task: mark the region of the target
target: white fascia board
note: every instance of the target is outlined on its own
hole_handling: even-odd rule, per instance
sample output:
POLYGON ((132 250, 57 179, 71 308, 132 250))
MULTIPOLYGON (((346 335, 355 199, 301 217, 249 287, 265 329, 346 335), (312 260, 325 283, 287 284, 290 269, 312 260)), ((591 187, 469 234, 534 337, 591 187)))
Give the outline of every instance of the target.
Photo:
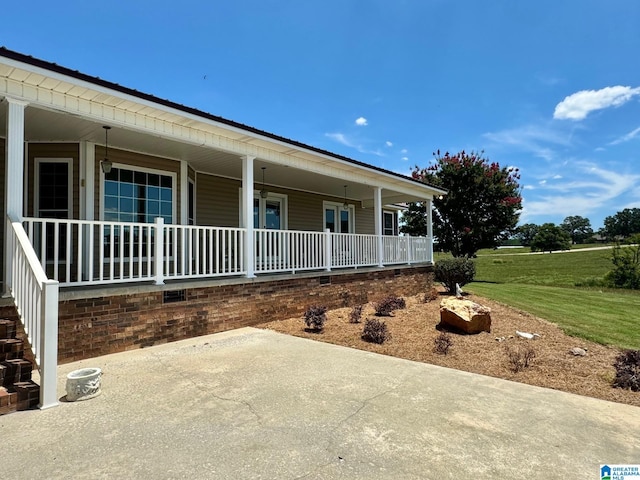
POLYGON ((306 148, 183 111, 79 79, 3 57, 0 62, 22 72, 11 71, 5 89, 12 96, 23 96, 30 103, 72 111, 99 120, 114 122, 125 128, 138 129, 177 140, 198 145, 206 145, 240 155, 252 155, 275 163, 284 164, 327 175, 327 170, 321 166, 334 166, 331 176, 418 196, 445 194, 444 190, 416 183, 376 169, 354 163, 306 148), (207 126, 263 141, 270 145, 278 145, 288 151, 301 152, 311 157, 302 168, 299 161, 290 161, 301 157, 253 145, 209 131, 207 126), (71 89, 53 93, 33 84, 28 85, 12 78, 15 74, 24 80, 31 73, 59 81, 61 85, 74 85, 71 89), (79 92, 88 89, 109 97, 99 102, 67 94, 75 90, 79 92), (124 111, 115 106, 113 99, 129 102, 141 107, 136 110, 130 108, 124 111), (172 118, 188 120, 184 122, 167 120, 167 114, 172 118), (365 171, 369 181, 363 181, 362 175, 365 171), (189 131, 177 133, 176 129, 189 131), (19 87, 15 83, 22 84, 22 92, 19 87), (195 122, 200 128, 196 128, 191 122, 195 122), (315 168, 310 168, 310 161, 315 168), (342 168, 336 169, 337 164, 342 168), (383 177, 386 181, 380 182, 383 177))

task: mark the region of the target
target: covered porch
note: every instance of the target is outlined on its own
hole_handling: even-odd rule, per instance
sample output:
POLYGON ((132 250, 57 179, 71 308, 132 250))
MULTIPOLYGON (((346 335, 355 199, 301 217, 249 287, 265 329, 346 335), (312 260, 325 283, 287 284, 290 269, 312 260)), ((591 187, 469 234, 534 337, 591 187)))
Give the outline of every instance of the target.
POLYGON ((6 222, 0 222, 4 253, 1 264, 4 295, 13 299, 31 342, 42 379, 41 407, 54 405, 58 399, 49 386, 55 384, 60 286, 71 296, 75 289, 121 285, 157 287, 159 292, 185 281, 251 282, 260 277, 343 271, 361 271, 413 265, 426 267, 432 263, 431 218, 422 237, 398 236, 399 205, 413 201, 429 202, 443 191, 398 174, 342 156, 14 52, 0 49, 0 146, 5 155, 1 170, 6 222))

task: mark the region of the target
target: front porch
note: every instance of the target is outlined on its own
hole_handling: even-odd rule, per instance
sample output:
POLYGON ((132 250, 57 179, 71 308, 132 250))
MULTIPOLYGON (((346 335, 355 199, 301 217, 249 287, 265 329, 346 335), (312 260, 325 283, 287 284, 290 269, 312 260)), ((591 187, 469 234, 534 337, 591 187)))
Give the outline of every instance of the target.
POLYGON ((446 191, 384 169, 15 52, 0 48, 0 151, 5 153, 0 165, 0 200, 4 201, 5 222, 0 222, 0 240, 4 249, 0 264, 4 296, 12 298, 33 350, 42 383, 40 408, 57 404, 56 380, 57 362, 141 346, 258 322, 266 315, 298 314, 312 300, 322 297, 329 307, 347 297, 370 301, 392 289, 398 294, 426 288, 432 260, 431 200, 446 191), (424 201, 428 216, 423 238, 398 236, 398 219, 404 202, 424 201))

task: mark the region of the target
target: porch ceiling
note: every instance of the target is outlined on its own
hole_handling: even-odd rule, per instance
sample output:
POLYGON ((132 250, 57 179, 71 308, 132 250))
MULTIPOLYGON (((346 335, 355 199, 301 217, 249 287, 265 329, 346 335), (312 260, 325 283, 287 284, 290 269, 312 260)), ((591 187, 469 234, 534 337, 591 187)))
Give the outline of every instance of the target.
MULTIPOLYGON (((187 161, 192 168, 199 172, 232 178, 241 179, 242 175, 241 158, 236 154, 210 148, 182 142, 155 135, 113 126, 109 133, 109 147, 133 151, 161 157, 187 161)), ((336 167, 333 177, 298 168, 272 163, 257 158, 254 162, 254 179, 257 185, 262 181, 261 167, 266 167, 265 182, 269 188, 274 186, 317 193, 342 198, 344 194, 344 185, 347 185, 347 197, 351 200, 369 201, 373 199, 373 181, 363 176, 361 183, 341 178, 342 171, 336 167)), ((80 116, 29 106, 25 111, 25 140, 32 142, 70 142, 87 141, 104 145, 104 133, 102 124, 80 116)), ((393 203, 424 200, 424 197, 413 196, 388 189, 383 189, 383 203, 393 203)), ((0 135, 6 131, 6 101, 0 104, 0 135)), ((257 140, 247 136, 238 140, 255 144, 257 140)), ((285 150, 284 145, 282 151, 289 154, 298 153, 295 149, 285 150)))

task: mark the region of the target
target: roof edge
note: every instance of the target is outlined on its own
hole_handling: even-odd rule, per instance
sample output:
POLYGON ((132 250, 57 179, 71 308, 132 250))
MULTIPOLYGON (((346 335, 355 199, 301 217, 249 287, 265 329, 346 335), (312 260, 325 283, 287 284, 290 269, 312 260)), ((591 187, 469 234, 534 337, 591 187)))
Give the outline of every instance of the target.
POLYGON ((323 155, 358 166, 414 183, 423 185, 443 193, 448 192, 441 188, 410 177, 345 156, 275 134, 194 108, 184 105, 127 87, 53 63, 11 50, 0 45, 0 56, 16 61, 47 70, 124 94, 208 120, 216 122, 273 140, 315 153, 323 155))

